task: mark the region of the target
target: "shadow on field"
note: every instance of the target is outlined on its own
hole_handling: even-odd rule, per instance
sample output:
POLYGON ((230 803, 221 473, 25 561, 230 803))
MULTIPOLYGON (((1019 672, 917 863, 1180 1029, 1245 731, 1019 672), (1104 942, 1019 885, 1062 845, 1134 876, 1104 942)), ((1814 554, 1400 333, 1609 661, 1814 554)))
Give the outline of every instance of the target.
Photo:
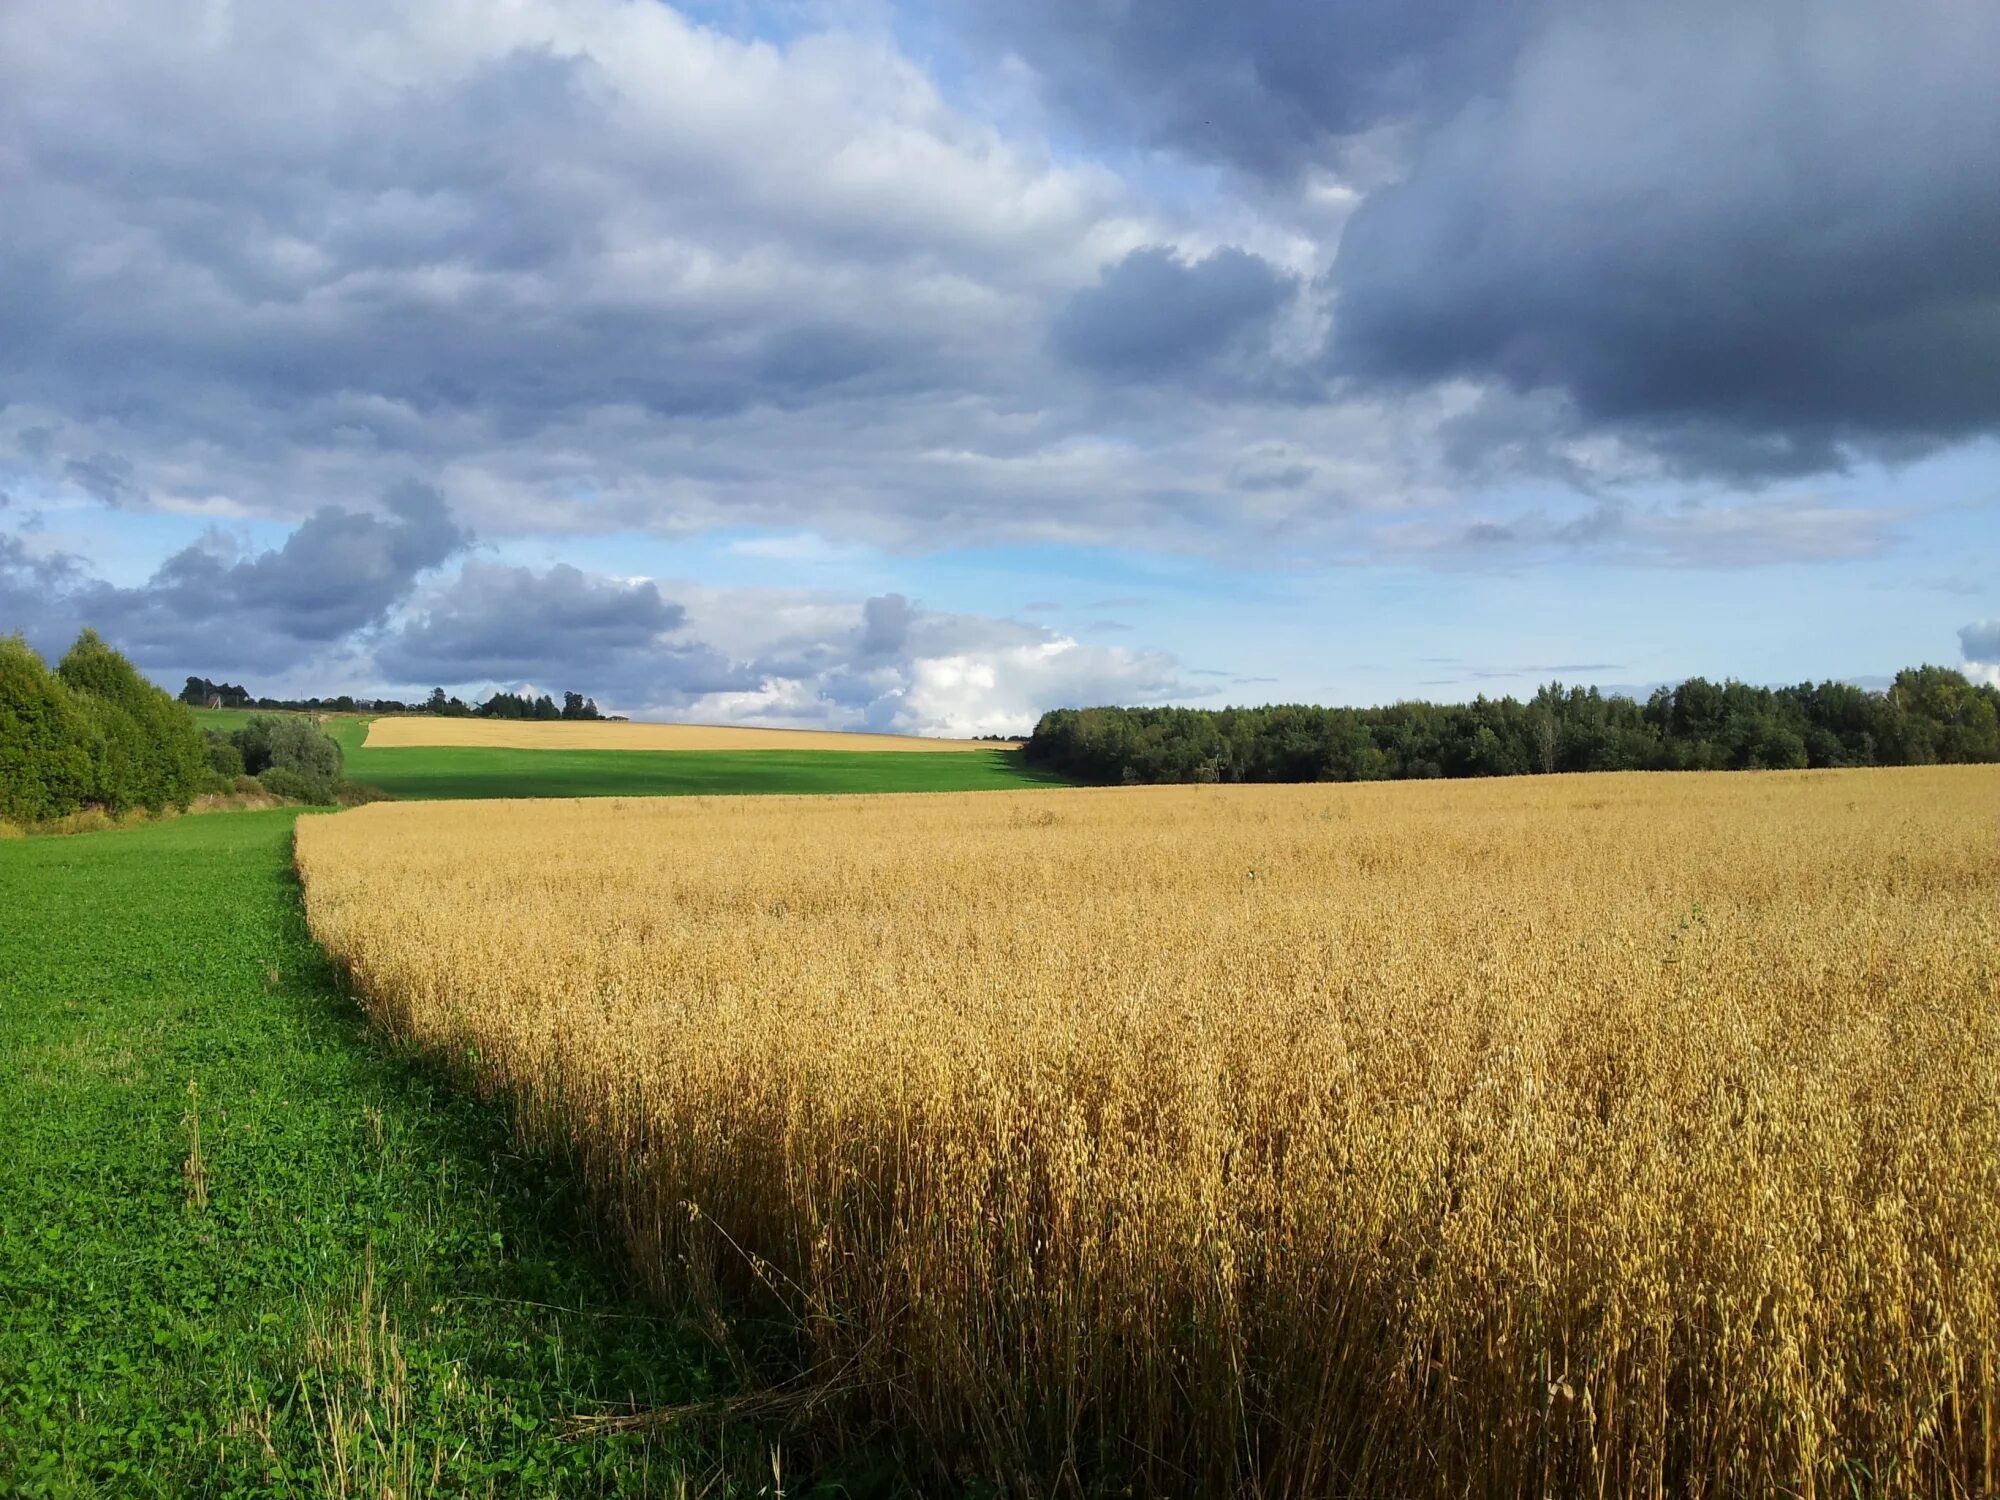
MULTIPOLYGON (((623 1269, 620 1251, 591 1209, 576 1162, 521 1139, 508 1096, 479 1088, 462 1062, 393 1037, 371 1020, 351 975, 313 941, 305 916, 301 883, 289 861, 275 877, 293 960, 276 991, 325 1042, 347 1050, 369 1092, 379 1093, 410 1132, 404 1147, 423 1163, 440 1199, 451 1193, 471 1200, 485 1237, 476 1245, 452 1238, 434 1247, 436 1263, 419 1271, 404 1303, 455 1312, 475 1333, 467 1377, 533 1390, 557 1449, 545 1477, 567 1493, 770 1494, 872 1496, 903 1493, 899 1466, 889 1454, 858 1459, 852 1433, 842 1436, 837 1472, 812 1452, 810 1435, 789 1428, 788 1403, 751 1373, 753 1368, 782 1373, 789 1363, 789 1332, 736 1321, 720 1341, 675 1311, 648 1303, 623 1269)), ((531 1465, 517 1478, 542 1480, 544 1471, 531 1465)))

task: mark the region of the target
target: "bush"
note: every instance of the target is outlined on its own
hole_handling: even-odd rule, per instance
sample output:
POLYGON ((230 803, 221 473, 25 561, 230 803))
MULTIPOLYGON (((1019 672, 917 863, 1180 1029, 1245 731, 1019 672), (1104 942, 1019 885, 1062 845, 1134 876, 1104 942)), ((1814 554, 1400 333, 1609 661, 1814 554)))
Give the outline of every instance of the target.
POLYGON ((151 779, 152 769, 145 731, 134 716, 116 701, 90 694, 78 694, 76 702, 87 726, 90 773, 85 802, 116 814, 141 805, 157 811, 164 803, 151 779))
POLYGON ((343 757, 338 743, 301 715, 256 715, 232 737, 243 760, 245 771, 259 776, 274 768, 329 784, 338 777, 343 757))
POLYGON ((350 807, 394 799, 391 794, 378 787, 346 780, 342 780, 334 784, 333 791, 334 801, 341 807, 350 807))
POLYGON ((0 638, 0 817, 15 823, 32 823, 76 811, 88 794, 91 772, 88 728, 73 696, 19 636, 0 638))
POLYGON ((283 766, 272 766, 256 777, 263 790, 271 795, 292 801, 318 805, 328 805, 334 801, 333 785, 328 779, 309 776, 283 766))
POLYGON ((92 798, 114 811, 137 805, 157 813, 170 806, 185 810, 198 790, 205 761, 202 741, 191 711, 140 676, 132 664, 92 630, 84 630, 57 668, 58 678, 82 700, 95 700, 99 763, 95 775, 103 795, 92 798))
POLYGON ((247 770, 242 753, 227 735, 211 730, 203 732, 204 747, 209 770, 214 775, 229 779, 245 775, 247 770))

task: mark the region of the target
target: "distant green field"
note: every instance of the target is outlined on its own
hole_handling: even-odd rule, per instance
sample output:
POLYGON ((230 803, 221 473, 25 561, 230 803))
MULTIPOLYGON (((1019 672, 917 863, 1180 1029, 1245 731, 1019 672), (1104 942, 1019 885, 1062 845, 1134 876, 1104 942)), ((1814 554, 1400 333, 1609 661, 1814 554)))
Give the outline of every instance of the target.
MULTIPOLYGON (((1016 751, 958 752, 524 750, 458 747, 366 749, 366 718, 332 717, 326 727, 344 744, 346 777, 409 800, 723 794, 803 794, 1001 790, 1062 783, 1025 767, 1016 751)), ((251 713, 240 710, 196 710, 204 728, 237 728, 251 713)))
POLYGON ((553 751, 471 748, 410 748, 350 751, 345 775, 403 798, 430 800, 477 798, 1005 790, 1046 783, 1021 766, 1011 752, 857 752, 553 751))
POLYGON ((394 1054, 341 990, 305 928, 289 856, 294 810, 183 818, 130 831, 2 842, 0 847, 0 1495, 672 1494, 692 1443, 669 1427, 577 1442, 563 1433, 573 1415, 671 1405, 708 1394, 703 1359, 671 1325, 625 1297, 583 1240, 584 1213, 565 1175, 518 1156, 504 1115, 394 1054))

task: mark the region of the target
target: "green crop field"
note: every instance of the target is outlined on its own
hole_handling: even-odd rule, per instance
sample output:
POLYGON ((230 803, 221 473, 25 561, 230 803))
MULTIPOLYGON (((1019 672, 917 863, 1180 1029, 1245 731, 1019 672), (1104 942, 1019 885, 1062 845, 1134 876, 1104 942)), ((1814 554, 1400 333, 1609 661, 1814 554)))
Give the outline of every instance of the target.
MULTIPOLYGON (((346 777, 408 800, 546 797, 980 791, 1062 784, 1025 766, 1016 752, 1002 750, 962 752, 524 750, 452 747, 371 749, 364 746, 367 718, 331 715, 324 724, 344 746, 346 777)), ((196 710, 203 728, 238 728, 251 714, 242 710, 196 710)))
POLYGON ((1045 784, 1008 752, 941 753, 806 751, 571 751, 428 747, 350 750, 344 774, 405 799, 433 799, 992 790, 1045 784))
POLYGON ((475 1102, 379 1041, 305 932, 290 862, 291 811, 195 816, 131 831, 0 843, 0 1365, 0 1495, 671 1493, 690 1439, 654 1432, 571 1441, 563 1430, 573 1416, 664 1406, 704 1395, 704 1368, 680 1335, 620 1294, 578 1228, 584 1218, 561 1173, 517 1157, 497 1106, 475 1102))

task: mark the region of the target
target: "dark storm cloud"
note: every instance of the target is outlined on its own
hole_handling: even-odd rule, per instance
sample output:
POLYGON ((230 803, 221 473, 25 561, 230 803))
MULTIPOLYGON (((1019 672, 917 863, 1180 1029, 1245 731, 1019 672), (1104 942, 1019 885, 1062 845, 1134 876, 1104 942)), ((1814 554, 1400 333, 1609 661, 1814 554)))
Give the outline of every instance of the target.
POLYGON ((420 604, 413 616, 378 648, 377 662, 392 679, 402 681, 566 681, 583 673, 603 691, 632 685, 635 675, 680 678, 692 667, 708 691, 738 681, 717 662, 692 660, 660 639, 684 624, 685 609, 663 597, 651 581, 626 582, 590 575, 564 564, 543 572, 473 560, 420 604))
MULTIPOLYGON (((1362 389, 1393 390, 1460 378, 1562 398, 1570 433, 1611 432, 1688 475, 1757 476, 1836 469, 1858 454, 1899 460, 2000 426, 2000 7, 1958 0, 1775 0, 1762 4, 1568 0, 1525 6, 1261 3, 1227 6, 1175 0, 1145 5, 1043 3, 973 8, 1014 43, 1077 116, 1109 135, 1162 141, 1280 183, 1314 162, 1362 190, 1325 283, 1334 300, 1329 367, 1362 389), (1373 131, 1371 167, 1354 164, 1354 139, 1373 131)), ((1523 437, 1488 426, 1452 434, 1459 461, 1483 467, 1468 447, 1507 449, 1523 437)))
POLYGON ((1513 8, 1460 0, 1249 0, 1224 4, 1196 0, 966 0, 965 7, 985 30, 1011 46, 1040 72, 1057 101, 1109 137, 1171 146, 1200 156, 1225 159, 1260 173, 1290 173, 1315 160, 1333 141, 1430 107, 1435 96, 1467 87, 1482 52, 1499 45, 1510 23, 1499 13, 1513 8))
POLYGON ((463 549, 470 541, 435 490, 409 484, 387 496, 384 516, 327 506, 315 512, 274 549, 239 558, 213 540, 188 547, 168 557, 145 584, 120 587, 90 576, 75 558, 30 559, 18 538, 1 538, 0 602, 39 647, 53 649, 85 624, 98 629, 145 665, 177 666, 199 662, 221 671, 278 670, 380 623, 410 592, 418 578, 463 549))
POLYGON ((1892 8, 1858 0, 1783 0, 1760 6, 1599 7, 1561 15, 1517 59, 1495 94, 1466 105, 1427 135, 1405 179, 1368 197, 1347 226, 1336 264, 1336 361, 1348 373, 1401 382, 1468 376, 1567 394, 1587 423, 1627 428, 1691 471, 1805 471, 1837 465, 1845 448, 1904 453, 2000 427, 2000 194, 1993 190, 2000 125, 2000 8, 1932 0, 1892 8))
POLYGON ((1116 380, 1173 382, 1198 379, 1233 354, 1253 368, 1270 368, 1268 337, 1272 318, 1297 291, 1297 281, 1264 259, 1236 248, 1222 248, 1199 260, 1186 261, 1165 246, 1137 249, 1104 270, 1097 284, 1075 293, 1053 321, 1052 340, 1056 351, 1071 364, 1116 380))

